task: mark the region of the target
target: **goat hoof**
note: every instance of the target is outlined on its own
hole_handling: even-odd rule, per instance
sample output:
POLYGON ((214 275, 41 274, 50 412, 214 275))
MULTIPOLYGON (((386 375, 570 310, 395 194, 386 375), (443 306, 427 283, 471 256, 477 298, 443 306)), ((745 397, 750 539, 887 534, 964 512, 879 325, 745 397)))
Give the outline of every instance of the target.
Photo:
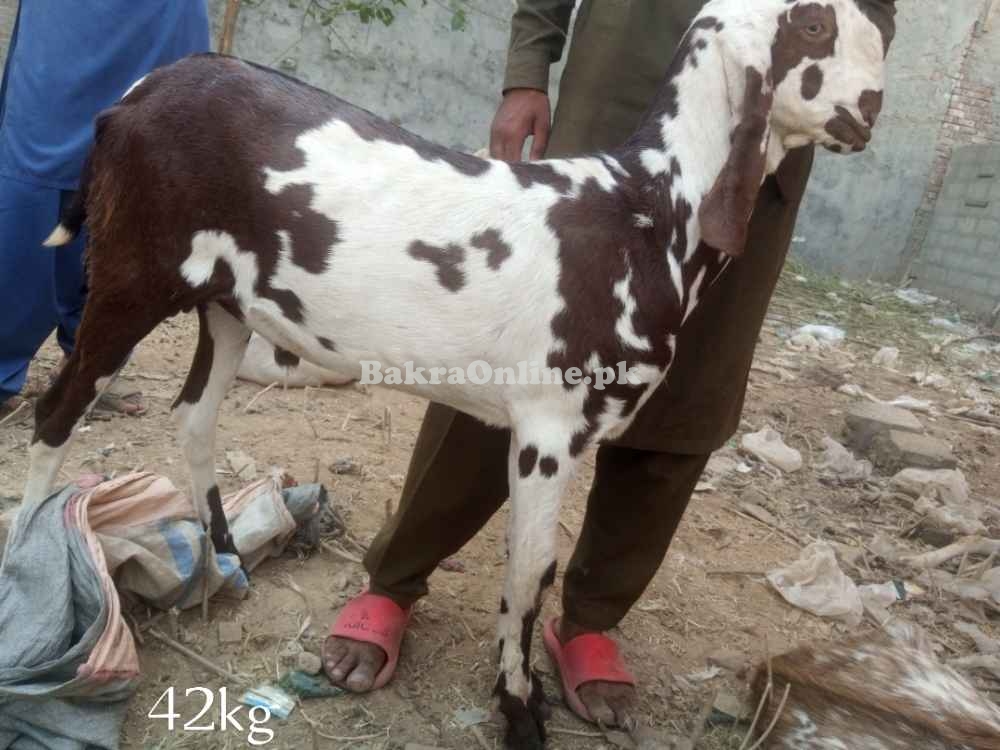
POLYGON ((217 554, 232 554, 240 557, 239 553, 235 545, 232 535, 228 532, 222 535, 212 535, 213 546, 217 554))
POLYGON ((500 710, 506 718, 507 725, 505 737, 505 746, 507 750, 543 750, 546 741, 545 722, 551 712, 546 701, 544 691, 537 674, 531 673, 532 688, 527 704, 506 692, 505 687, 502 683, 498 684, 497 693, 500 699, 500 710))
POLYGON ((227 532, 226 534, 212 537, 213 545, 217 555, 224 554, 230 554, 234 555, 238 558, 241 569, 248 583, 251 577, 249 570, 235 545, 232 535, 227 532))

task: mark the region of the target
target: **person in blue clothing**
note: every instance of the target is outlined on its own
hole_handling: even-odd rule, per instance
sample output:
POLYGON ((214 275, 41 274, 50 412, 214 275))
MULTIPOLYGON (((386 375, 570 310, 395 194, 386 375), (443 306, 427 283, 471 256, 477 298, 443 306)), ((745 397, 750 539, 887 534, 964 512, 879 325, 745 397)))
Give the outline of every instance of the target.
MULTIPOLYGON (((30 360, 55 328, 63 353, 70 354, 86 295, 83 252, 87 240, 83 232, 72 243, 54 249, 41 245, 58 221, 61 204, 73 194, 92 140, 95 115, 120 99, 134 82, 154 69, 192 53, 208 51, 211 43, 206 0, 92 0, 68 3, 63 0, 32 0, 20 3, 0 90, 0 416, 12 407, 25 382, 30 360)), ((134 413, 137 404, 125 402, 119 408, 134 413)))

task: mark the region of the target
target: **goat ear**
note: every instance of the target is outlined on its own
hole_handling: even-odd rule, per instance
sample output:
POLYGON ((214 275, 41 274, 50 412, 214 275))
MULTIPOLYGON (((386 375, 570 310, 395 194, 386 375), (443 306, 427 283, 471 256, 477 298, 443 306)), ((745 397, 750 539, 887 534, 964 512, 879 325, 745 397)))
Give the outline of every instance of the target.
POLYGON ((698 214, 702 242, 733 257, 741 256, 745 249, 749 222, 766 169, 766 147, 769 134, 769 120, 773 94, 763 75, 752 66, 746 69, 746 83, 742 111, 732 135, 729 155, 716 181, 701 203, 698 214))

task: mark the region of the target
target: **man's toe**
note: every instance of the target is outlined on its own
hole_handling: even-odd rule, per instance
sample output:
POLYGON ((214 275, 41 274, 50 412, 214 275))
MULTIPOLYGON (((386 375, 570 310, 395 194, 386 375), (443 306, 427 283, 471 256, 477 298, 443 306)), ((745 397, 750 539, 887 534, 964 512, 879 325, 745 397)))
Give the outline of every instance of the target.
POLYGON ((592 718, 598 724, 604 726, 616 726, 616 720, 615 713, 596 683, 589 683, 581 686, 578 690, 578 696, 592 718))
POLYGON ((331 681, 346 687, 345 682, 346 678, 354 672, 358 662, 357 654, 349 649, 334 667, 330 674, 331 681))

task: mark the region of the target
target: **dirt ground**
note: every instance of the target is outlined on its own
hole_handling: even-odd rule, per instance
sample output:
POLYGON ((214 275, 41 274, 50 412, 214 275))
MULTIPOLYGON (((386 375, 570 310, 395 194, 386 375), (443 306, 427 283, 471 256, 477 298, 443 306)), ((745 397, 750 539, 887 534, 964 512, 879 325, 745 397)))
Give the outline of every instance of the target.
MULTIPOLYGON (((880 285, 847 285, 789 268, 784 275, 759 346, 741 433, 773 425, 806 458, 803 470, 785 475, 738 452, 739 435, 724 450, 747 470, 709 477, 693 500, 665 563, 639 604, 614 633, 641 683, 640 723, 655 737, 689 736, 706 702, 718 691, 742 695, 746 679, 726 669, 709 669, 709 659, 755 661, 798 644, 878 629, 868 619, 857 629, 792 608, 767 583, 764 572, 797 559, 801 546, 819 538, 862 549, 862 562, 845 570, 858 582, 885 582, 894 573, 863 547, 879 532, 898 537, 920 519, 886 498, 884 474, 850 487, 824 481, 816 468, 823 436, 840 437, 846 411, 857 399, 834 389, 853 382, 878 399, 908 394, 934 402, 937 415, 919 414, 929 433, 951 444, 976 498, 995 503, 1000 485, 1000 433, 985 416, 976 423, 947 415, 947 409, 973 405, 977 396, 987 412, 1000 402, 1000 354, 953 344, 939 360, 932 352, 950 333, 930 323, 931 318, 957 318, 949 305, 911 306, 880 285), (834 324, 847 330, 847 341, 822 352, 794 352, 785 340, 800 324, 834 324), (909 376, 919 369, 947 375, 952 381, 943 391, 920 387, 909 376), (871 364, 872 356, 881 345, 902 350, 896 372, 871 364), (767 509, 777 524, 750 519, 740 508, 745 502, 767 509)), ((272 721, 275 748, 401 748, 409 742, 459 750, 500 747, 500 726, 492 719, 468 728, 468 709, 489 710, 495 659, 495 618, 503 577, 503 517, 496 517, 431 583, 432 593, 417 605, 395 681, 378 694, 305 701, 284 721, 272 721)), ((238 449, 254 456, 259 467, 282 466, 301 482, 324 482, 354 541, 340 539, 340 547, 359 556, 398 498, 426 402, 384 389, 281 389, 238 381, 223 406, 217 450, 221 469, 227 469, 223 452, 238 449), (330 466, 348 456, 361 468, 357 474, 334 474, 330 466), (382 422, 391 413, 391 440, 382 422)), ((281 655, 302 629, 301 646, 316 653, 339 606, 365 586, 364 569, 325 548, 306 557, 285 556, 258 567, 249 597, 238 603, 214 602, 207 623, 196 610, 180 615, 179 640, 218 663, 262 683, 277 678, 281 655), (245 639, 238 645, 219 645, 219 622, 240 621, 245 639)), ((67 482, 82 472, 122 473, 139 468, 157 471, 186 487, 187 478, 168 411, 193 353, 196 322, 189 316, 163 324, 139 348, 123 379, 144 393, 149 412, 143 417, 94 421, 78 436, 62 474, 67 482)), ((232 748, 248 746, 245 732, 168 732, 164 721, 146 716, 166 688, 223 687, 225 682, 147 636, 140 648, 143 680, 129 710, 123 748, 232 748)), ((576 719, 559 701, 559 684, 536 636, 534 658, 553 706, 550 746, 554 750, 630 747, 627 736, 602 733, 576 719)), ((897 604, 892 614, 927 627, 950 657, 973 652, 973 643, 950 626, 961 616, 949 600, 928 597, 897 604)), ((23 484, 31 419, 26 412, 0 428, 0 495, 17 496, 23 484)), ((562 568, 581 524, 592 459, 565 501, 559 553, 562 568)), ((699 748, 738 748, 746 729, 712 728, 700 741, 699 748)), ((36 385, 57 362, 57 351, 47 346, 33 375, 36 385)), ((202 701, 178 697, 177 709, 186 717, 194 716, 202 701)), ((224 491, 240 484, 231 472, 220 477, 224 491)), ((1000 630, 990 621, 979 623, 985 633, 1000 637, 1000 630)), ((558 583, 545 616, 554 614, 560 591, 558 583)), ((998 685, 976 676, 984 691, 998 685)), ((144 608, 134 614, 140 623, 148 617, 144 608)), ((229 684, 231 708, 238 689, 229 684)))

